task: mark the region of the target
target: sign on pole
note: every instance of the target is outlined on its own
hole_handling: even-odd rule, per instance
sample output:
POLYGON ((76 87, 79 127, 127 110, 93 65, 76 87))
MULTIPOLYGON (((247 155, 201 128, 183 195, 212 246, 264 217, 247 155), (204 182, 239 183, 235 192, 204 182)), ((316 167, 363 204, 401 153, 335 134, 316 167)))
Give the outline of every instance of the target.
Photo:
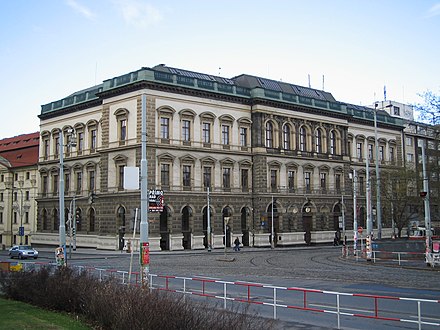
POLYGON ((164 194, 163 190, 159 190, 153 189, 155 190, 149 190, 148 201, 149 199, 149 212, 163 212, 164 202, 164 194))

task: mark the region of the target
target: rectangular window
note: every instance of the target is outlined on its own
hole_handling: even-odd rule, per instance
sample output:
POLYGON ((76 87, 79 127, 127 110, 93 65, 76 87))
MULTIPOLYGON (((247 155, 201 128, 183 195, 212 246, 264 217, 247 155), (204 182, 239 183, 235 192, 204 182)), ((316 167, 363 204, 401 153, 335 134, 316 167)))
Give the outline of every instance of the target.
POLYGON ((322 191, 322 192, 326 192, 327 186, 327 178, 326 173, 320 173, 320 187, 322 191))
POLYGON ((42 178, 42 195, 45 196, 47 195, 48 189, 48 179, 47 175, 44 175, 42 178))
POLYGON ((228 125, 222 125, 221 129, 222 139, 222 144, 225 145, 229 145, 229 136, 230 126, 228 125))
POLYGON ((359 179, 359 194, 361 195, 365 195, 365 188, 364 177, 360 176, 359 179))
POLYGON ((407 146, 411 146, 413 145, 413 141, 412 137, 408 137, 407 135, 406 140, 406 144, 407 146))
POLYGON ((211 186, 211 184, 212 168, 208 166, 204 166, 203 169, 203 184, 204 188, 210 188, 211 186))
POLYGON ((385 159, 384 158, 384 146, 379 146, 379 159, 382 163, 385 159))
POLYGON ((43 141, 43 157, 45 160, 48 159, 49 155, 49 139, 47 138, 46 137, 43 141))
POLYGON ((394 111, 394 115, 396 115, 400 116, 400 107, 395 106, 393 107, 394 111))
POLYGON ((54 139, 54 153, 57 158, 59 155, 59 142, 60 144, 59 136, 56 136, 54 139))
POLYGON ((242 190, 243 192, 247 192, 249 189, 249 170, 247 169, 242 169, 241 172, 241 184, 242 190))
POLYGON ((59 182, 59 177, 56 173, 54 176, 53 174, 53 194, 56 195, 58 194, 59 182))
POLYGON ((4 182, 4 176, 3 173, 0 177, 0 182, 4 182))
POLYGON ((69 193, 70 189, 70 174, 68 173, 67 172, 64 176, 64 189, 65 193, 69 193))
POLYGON ((76 193, 81 194, 82 190, 82 172, 76 172, 76 193))
POLYGON ((29 212, 25 212, 25 224, 29 224, 29 212))
POLYGON ((295 190, 295 172, 293 170, 289 170, 288 173, 288 186, 289 192, 294 192, 295 190))
POLYGON ((160 135, 161 139, 169 139, 169 126, 170 122, 168 117, 161 117, 160 120, 160 135))
POLYGON ((124 188, 124 169, 125 165, 119 165, 118 168, 118 188, 119 190, 123 190, 124 188))
POLYGON ((127 137, 127 123, 126 119, 122 119, 119 121, 120 137, 120 141, 125 141, 127 137))
POLYGON ((191 186, 191 166, 189 165, 183 165, 182 170, 182 184, 184 188, 192 187, 191 186))
POLYGON ((305 191, 308 193, 312 192, 311 191, 311 172, 304 172, 304 183, 305 191))
POLYGON ((339 194, 341 193, 341 174, 336 174, 335 177, 335 183, 336 193, 339 194))
POLYGON ((94 192, 95 190, 95 171, 89 171, 89 190, 90 192, 94 192))
POLYGON ((162 163, 161 166, 161 185, 167 187, 169 187, 170 183, 170 166, 171 165, 162 163))
POLYGON ((13 216, 13 223, 16 224, 17 224, 18 215, 17 212, 14 211, 13 216))
POLYGON ((15 203, 18 199, 18 193, 16 192, 13 193, 13 199, 15 203))
POLYGON ((18 173, 15 173, 14 176, 14 180, 17 181, 18 181, 18 173))
POLYGON ((3 224, 3 212, 0 212, 0 224, 3 224))
POLYGON ((368 158, 369 160, 373 160, 373 146, 372 144, 368 144, 368 158))
POLYGON ((26 172, 26 180, 29 180, 30 178, 30 172, 26 172))
POLYGON ((393 163, 395 162, 395 152, 394 147, 390 147, 390 162, 393 163))
POLYGON ((230 189, 231 185, 230 186, 231 176, 231 168, 223 168, 223 188, 226 189, 230 189))
POLYGON ((211 135, 211 129, 210 131, 211 124, 206 122, 205 122, 201 125, 203 125, 202 132, 202 142, 205 143, 210 143, 211 141, 210 137, 211 135))
POLYGON ((411 153, 407 153, 407 157, 405 158, 407 158, 407 162, 414 162, 414 155, 411 153))
POLYGON ((90 146, 91 152, 94 152, 96 150, 97 144, 97 130, 95 129, 91 129, 90 132, 90 146))
POLYGON ((183 120, 182 123, 182 140, 185 142, 190 142, 191 124, 192 123, 188 120, 183 120))
POLYGON ((356 146, 357 147, 356 152, 357 152, 356 155, 359 160, 362 160, 363 156, 363 144, 360 142, 358 142, 356 146))
POLYGON ((270 185, 272 193, 277 191, 278 184, 277 186, 278 176, 278 171, 276 169, 272 169, 270 172, 270 185))
POLYGON ((4 200, 4 193, 0 193, 0 202, 3 202, 4 200))
POLYGON ((247 146, 247 139, 248 131, 246 127, 240 127, 240 146, 245 147, 247 146))
POLYGON ((84 133, 82 132, 78 132, 77 135, 77 150, 79 154, 82 153, 82 152, 84 148, 84 133))

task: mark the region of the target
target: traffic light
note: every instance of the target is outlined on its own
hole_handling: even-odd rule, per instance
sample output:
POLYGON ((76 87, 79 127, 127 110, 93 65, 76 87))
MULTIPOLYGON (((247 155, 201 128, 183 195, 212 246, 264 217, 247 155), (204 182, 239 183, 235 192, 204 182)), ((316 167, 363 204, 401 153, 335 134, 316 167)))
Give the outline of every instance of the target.
POLYGON ((93 193, 91 193, 89 197, 88 202, 89 204, 93 204, 95 200, 96 195, 93 193))
POLYGON ((82 210, 78 209, 76 211, 75 219, 77 224, 79 224, 81 220, 81 211, 82 210))

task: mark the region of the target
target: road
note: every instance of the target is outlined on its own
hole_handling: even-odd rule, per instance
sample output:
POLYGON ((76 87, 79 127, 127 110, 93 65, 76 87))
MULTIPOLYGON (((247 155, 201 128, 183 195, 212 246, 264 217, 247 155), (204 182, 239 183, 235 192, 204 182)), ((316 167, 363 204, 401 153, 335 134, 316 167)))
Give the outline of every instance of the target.
MULTIPOLYGON (((152 252, 150 273, 160 275, 169 275, 261 283, 283 287, 295 287, 355 294, 364 294, 440 300, 440 270, 427 268, 422 261, 415 267, 400 267, 395 263, 372 263, 352 258, 341 258, 341 247, 319 246, 276 249, 264 249, 246 248, 238 252, 228 251, 226 257, 223 250, 206 251, 152 252)), ((131 255, 127 253, 79 249, 73 252, 70 265, 83 265, 128 271, 131 255)), ((282 319, 294 316, 295 320, 320 326, 330 325, 336 327, 335 314, 330 314, 296 311, 278 308, 277 317, 282 319)), ((373 320, 343 317, 341 321, 342 328, 359 329, 377 328, 379 321, 383 329, 417 329, 417 325, 373 320)), ((312 308, 330 309, 334 298, 309 295, 308 306, 312 308)), ((358 313, 365 307, 359 300, 344 303, 347 304, 346 313, 358 313)), ((53 249, 41 249, 39 261, 53 261, 53 249)), ((278 294, 278 303, 286 303, 293 300, 291 294, 281 290, 278 294)), ((440 322, 440 303, 428 314, 436 322, 440 322)), ((380 309, 393 310, 393 302, 380 301, 380 309)), ((136 253, 133 259, 133 271, 139 271, 138 256, 136 253)), ((266 316, 271 316, 272 309, 266 306, 264 313, 261 308, 256 310, 266 316)), ((270 302, 270 293, 258 293, 260 299, 270 302)), ((417 307, 409 305, 403 308, 417 312, 417 307)), ((0 253, 0 260, 8 259, 4 253, 0 253)), ((409 311, 403 310, 402 316, 408 315, 409 311)), ((424 307, 424 312, 428 312, 430 307, 424 307)), ((235 294, 231 288, 229 294, 235 294)))

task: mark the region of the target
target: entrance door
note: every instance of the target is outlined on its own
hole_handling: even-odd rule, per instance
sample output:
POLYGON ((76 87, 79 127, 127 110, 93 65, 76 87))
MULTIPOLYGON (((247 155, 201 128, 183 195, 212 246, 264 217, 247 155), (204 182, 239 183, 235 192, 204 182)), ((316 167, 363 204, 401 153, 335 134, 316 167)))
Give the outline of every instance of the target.
POLYGON ((190 221, 190 216, 192 213, 191 207, 187 206, 183 209, 182 214, 182 230, 183 238, 182 245, 184 249, 191 249, 191 240, 190 221))
POLYGON ((169 241, 168 220, 168 214, 169 216, 168 208, 164 207, 162 212, 160 215, 160 235, 161 239, 160 240, 160 244, 161 250, 169 250, 169 241))
POLYGON ((248 213, 246 208, 243 208, 241 211, 241 231, 243 235, 242 238, 242 242, 243 246, 249 246, 249 231, 247 225, 247 215, 248 213))
POLYGON ((311 243, 311 232, 313 228, 312 227, 312 216, 310 215, 303 215, 303 228, 305 232, 304 236, 304 240, 307 245, 310 245, 311 243))

